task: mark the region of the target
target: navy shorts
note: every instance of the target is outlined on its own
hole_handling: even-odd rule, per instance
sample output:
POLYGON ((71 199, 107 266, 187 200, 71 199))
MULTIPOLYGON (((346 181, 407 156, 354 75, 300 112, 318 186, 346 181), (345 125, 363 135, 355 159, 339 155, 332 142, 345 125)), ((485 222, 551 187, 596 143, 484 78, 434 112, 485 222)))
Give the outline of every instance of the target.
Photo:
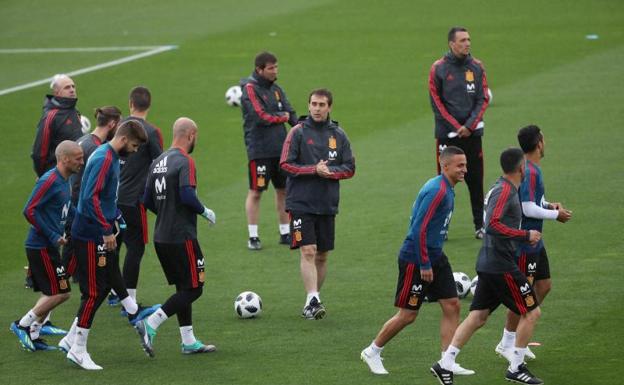
POLYGON ((478 280, 470 310, 482 310, 489 309, 491 314, 501 303, 515 313, 521 315, 529 312, 539 306, 535 293, 532 286, 528 281, 526 276, 520 270, 516 270, 512 272, 500 273, 486 273, 478 272, 478 280))
POLYGON ((445 254, 443 253, 439 262, 432 266, 434 281, 427 283, 421 280, 420 269, 417 264, 401 259, 398 260, 399 272, 394 306, 401 308, 411 310, 418 310, 421 306, 425 295, 430 302, 442 299, 457 298, 457 288, 453 276, 452 269, 445 254))
POLYGON ((290 221, 291 241, 290 249, 296 249, 302 246, 311 245, 316 245, 319 252, 326 252, 334 249, 335 225, 335 215, 319 215, 303 213, 289 212, 290 221))
POLYGON ((522 251, 518 259, 518 267, 527 277, 529 283, 533 285, 535 281, 549 279, 550 277, 549 261, 545 247, 542 247, 537 253, 531 253, 522 251))
POLYGON ((199 287, 203 287, 205 279, 204 258, 197 239, 190 239, 182 243, 163 243, 155 242, 155 249, 169 285, 175 285, 183 289, 193 289, 199 287))
POLYGON ((68 274, 65 267, 62 263, 60 254, 57 248, 53 247, 38 249, 26 248, 27 257, 28 259, 33 281, 33 291, 38 291, 48 296, 55 295, 63 293, 67 293, 71 291, 68 274))
POLYGON ((284 189, 286 186, 286 175, 282 173, 279 164, 281 158, 277 157, 275 158, 255 159, 249 161, 248 165, 249 187, 250 190, 261 191, 267 190, 270 181, 273 185, 275 189, 284 189))

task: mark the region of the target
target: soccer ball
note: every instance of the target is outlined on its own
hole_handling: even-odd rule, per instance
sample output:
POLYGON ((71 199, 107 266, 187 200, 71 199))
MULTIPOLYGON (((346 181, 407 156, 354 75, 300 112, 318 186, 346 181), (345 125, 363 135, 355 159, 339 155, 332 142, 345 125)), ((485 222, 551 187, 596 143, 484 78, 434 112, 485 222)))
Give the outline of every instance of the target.
POLYGON ((239 317, 244 319, 249 318, 254 318, 258 316, 262 313, 262 301, 260 297, 255 293, 251 291, 245 291, 238 295, 234 302, 234 308, 236 312, 239 317))
POLYGON ((241 103, 242 91, 241 87, 238 85, 236 85, 229 88, 228 89, 225 94, 225 98, 226 102, 229 106, 240 106, 241 103))
POLYGON ((86 134, 90 132, 91 128, 91 124, 90 120, 85 116, 83 115, 82 114, 80 118, 81 122, 82 130, 83 134, 86 134))
POLYGON ((473 296, 474 296, 478 280, 478 276, 475 276, 472 280, 470 287, 470 291, 473 296))
POLYGON ((469 292, 471 283, 470 278, 465 273, 461 272, 454 272, 453 275, 456 285, 457 293, 459 298, 465 298, 469 292))
POLYGON ((493 94, 491 89, 489 87, 488 89, 488 103, 491 104, 492 104, 493 100, 493 94))

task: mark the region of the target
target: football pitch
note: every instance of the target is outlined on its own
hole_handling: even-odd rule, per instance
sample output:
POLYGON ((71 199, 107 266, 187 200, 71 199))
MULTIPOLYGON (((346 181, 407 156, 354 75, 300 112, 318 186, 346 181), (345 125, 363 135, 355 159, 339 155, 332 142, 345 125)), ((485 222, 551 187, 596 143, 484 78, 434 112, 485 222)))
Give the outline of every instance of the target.
MULTIPOLYGON (((29 156, 47 85, 39 85, 0 96, 0 193, 0 283, 0 384, 352 384, 435 384, 428 367, 439 358, 439 305, 424 305, 417 320, 387 345, 384 354, 388 377, 374 377, 358 357, 392 313, 397 272, 396 255, 406 232, 412 203, 423 183, 435 173, 433 123, 426 82, 431 64, 446 52, 446 33, 452 25, 463 25, 471 31, 473 55, 483 61, 495 97, 485 116, 484 158, 486 191, 500 173, 498 156, 503 148, 516 145, 517 128, 533 123, 544 129, 547 152, 542 164, 548 201, 561 201, 575 213, 569 223, 546 222, 544 232, 554 286, 532 339, 541 343, 528 367, 547 384, 621 384, 624 373, 624 317, 623 264, 624 184, 624 2, 614 0, 540 1, 404 1, 344 0, 187 1, 174 4, 163 0, 122 2, 4 0, 0 6, 0 91, 50 77, 120 60, 163 45, 176 48, 75 76, 79 111, 91 118, 95 107, 117 105, 127 114, 127 95, 132 86, 145 85, 153 92, 149 120, 162 129, 166 148, 171 142, 171 126, 176 117, 187 116, 197 121, 200 131, 195 153, 199 198, 217 213, 216 227, 199 220, 198 235, 207 264, 204 294, 194 305, 194 332, 200 340, 218 346, 215 354, 182 356, 176 319, 163 324, 155 341, 156 358, 145 356, 135 333, 116 308, 101 305, 89 337, 89 353, 104 370, 94 373, 74 368, 60 352, 24 353, 7 327, 33 305, 38 296, 23 287, 27 225, 21 212, 36 179, 29 156), (307 95, 312 88, 327 87, 335 93, 332 115, 348 133, 356 159, 356 176, 342 182, 340 212, 336 221, 336 247, 330 256, 328 277, 321 293, 328 315, 321 321, 307 321, 299 317, 305 296, 300 278, 298 253, 279 245, 272 190, 263 199, 259 233, 265 249, 248 252, 244 201, 248 186, 240 110, 224 104, 224 91, 251 73, 254 54, 266 49, 278 55, 280 68, 279 81, 299 115, 307 112, 307 95), (246 289, 256 291, 264 301, 264 313, 256 320, 238 320, 232 307, 236 295, 246 289), (90 47, 145 47, 137 50, 83 50, 90 47), (82 48, 64 52, 40 52, 33 48, 82 48)), ((494 353, 506 315, 500 307, 464 348, 457 361, 478 374, 455 379, 456 384, 503 384, 506 361, 494 353)), ((455 208, 446 250, 454 269, 475 276, 474 263, 480 245, 473 235, 467 188, 457 185, 455 208)), ((142 263, 137 297, 145 304, 162 303, 171 293, 150 243, 142 263)), ((71 299, 53 312, 54 323, 69 328, 79 304, 79 288, 74 284, 71 299)), ((470 297, 462 300, 462 319, 470 306, 470 297)))

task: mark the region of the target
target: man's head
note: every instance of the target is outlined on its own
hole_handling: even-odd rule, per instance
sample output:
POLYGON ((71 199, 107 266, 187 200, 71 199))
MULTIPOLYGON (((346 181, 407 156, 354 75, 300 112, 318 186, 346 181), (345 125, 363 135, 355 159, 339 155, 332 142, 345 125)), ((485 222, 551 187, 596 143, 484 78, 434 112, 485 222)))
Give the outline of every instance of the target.
POLYGON ((317 122, 323 122, 327 120, 331 111, 333 101, 333 97, 331 92, 327 89, 321 88, 323 89, 316 89, 311 92, 309 96, 309 113, 313 120, 317 122))
POLYGON ((105 106, 96 109, 94 114, 97 122, 97 127, 106 130, 107 134, 106 141, 110 141, 114 137, 116 130, 117 126, 122 118, 120 109, 115 106, 105 106))
POLYGON ((255 59, 255 71, 258 75, 271 82, 277 81, 278 67, 277 60, 276 56, 269 52, 264 51, 258 54, 255 59))
POLYGON ((136 120, 127 120, 118 126, 117 130, 111 143, 120 156, 126 156, 137 151, 140 145, 146 143, 148 139, 146 131, 142 124, 136 120))
POLYGON ((467 162, 465 154, 463 150, 455 146, 446 146, 441 152, 439 156, 440 167, 443 173, 453 186, 457 183, 463 181, 466 173, 467 173, 467 162))
POLYGON ((451 28, 448 33, 448 44, 451 51, 456 57, 460 58, 464 58, 470 54, 471 43, 470 36, 466 28, 457 26, 451 28))
POLYGON ((139 112, 145 112, 150 108, 151 104, 151 94, 148 88, 142 86, 138 86, 133 88, 130 92, 129 97, 129 103, 130 109, 139 112))
POLYGON ((77 98, 77 94, 75 85, 73 80, 68 76, 64 74, 56 74, 52 79, 50 86, 52 90, 55 97, 73 98, 73 99, 77 98))
POLYGON ((180 117, 174 122, 173 129, 173 139, 174 145, 183 147, 189 154, 193 152, 197 138, 198 130, 196 123, 192 120, 188 118, 184 117, 180 117))
POLYGON ((69 140, 64 140, 55 148, 55 155, 57 162, 57 168, 65 175, 73 174, 79 172, 84 163, 82 148, 76 142, 69 140))
POLYGON ((518 141, 520 146, 525 154, 531 153, 535 151, 539 151, 540 157, 544 157, 544 151, 545 143, 543 135, 539 127, 535 125, 530 125, 520 129, 518 133, 518 141))
POLYGON ((521 149, 516 147, 512 147, 505 150, 501 153, 500 158, 500 163, 503 173, 508 176, 519 176, 521 180, 524 176, 525 170, 524 154, 521 149))

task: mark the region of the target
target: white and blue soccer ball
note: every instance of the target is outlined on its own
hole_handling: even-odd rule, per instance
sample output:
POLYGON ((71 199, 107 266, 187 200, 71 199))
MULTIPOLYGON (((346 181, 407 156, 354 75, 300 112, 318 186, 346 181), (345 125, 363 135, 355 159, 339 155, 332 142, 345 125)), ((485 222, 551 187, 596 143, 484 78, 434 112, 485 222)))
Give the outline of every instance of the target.
POLYGON ((238 295, 234 302, 234 308, 237 315, 241 318, 245 319, 258 317, 262 312, 262 300, 259 295, 251 291, 245 291, 238 295))
POLYGON ((453 275, 455 281, 457 292, 459 298, 465 298, 468 294, 470 290, 471 281, 468 275, 462 272, 454 272, 453 275))
POLYGON ((477 285, 478 280, 478 276, 475 276, 472 280, 470 287, 470 291, 473 296, 474 296, 477 285))
POLYGON ((89 119, 86 116, 82 115, 80 116, 82 133, 85 134, 89 133, 91 130, 91 123, 89 119))
POLYGON ((226 103, 230 106, 240 106, 241 104, 242 90, 240 86, 238 84, 227 89, 225 96, 226 103))

